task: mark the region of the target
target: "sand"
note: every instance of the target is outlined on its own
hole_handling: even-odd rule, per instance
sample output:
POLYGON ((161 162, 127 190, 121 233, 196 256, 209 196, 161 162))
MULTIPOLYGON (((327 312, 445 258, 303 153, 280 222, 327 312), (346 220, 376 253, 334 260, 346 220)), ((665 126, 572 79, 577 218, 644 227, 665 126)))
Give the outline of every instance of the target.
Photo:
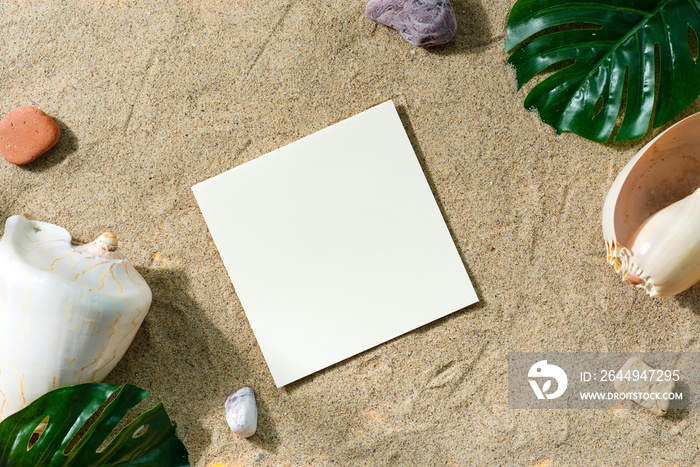
MULTIPOLYGON (((140 385, 164 403, 190 453, 191 465, 452 465, 693 464, 699 462, 697 438, 700 433, 697 411, 680 411, 661 419, 643 410, 511 410, 507 402, 507 355, 518 351, 699 351, 700 287, 671 299, 652 300, 619 279, 606 261, 600 223, 603 200, 618 171, 657 131, 636 142, 604 145, 556 132, 524 108, 503 49, 505 23, 512 1, 453 0, 460 28, 453 43, 435 50, 414 49, 394 31, 371 23, 364 15, 365 1, 289 1, 46 0, 1 2, 1 114, 21 105, 35 105, 56 119, 63 135, 56 148, 26 168, 0 162, 0 221, 15 214, 64 226, 79 240, 88 241, 107 229, 118 233, 121 248, 151 286, 155 302, 127 354, 105 381, 140 385), (481 302, 288 386, 276 388, 191 191, 190 186, 387 100, 393 98, 481 302), (226 396, 243 385, 256 389, 260 413, 258 433, 250 439, 236 438, 228 429, 221 409, 226 396)), ((697 101, 676 120, 700 110, 697 101)))

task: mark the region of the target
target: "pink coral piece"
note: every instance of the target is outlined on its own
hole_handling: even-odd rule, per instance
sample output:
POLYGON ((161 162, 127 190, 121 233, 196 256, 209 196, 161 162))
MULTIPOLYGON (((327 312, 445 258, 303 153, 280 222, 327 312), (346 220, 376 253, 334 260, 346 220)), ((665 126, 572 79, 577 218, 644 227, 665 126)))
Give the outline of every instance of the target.
POLYGON ((454 37, 457 27, 455 15, 449 0, 372 0, 367 4, 365 12, 368 18, 375 22, 392 28, 398 31, 406 41, 415 46, 424 47, 440 45, 447 43, 454 37))

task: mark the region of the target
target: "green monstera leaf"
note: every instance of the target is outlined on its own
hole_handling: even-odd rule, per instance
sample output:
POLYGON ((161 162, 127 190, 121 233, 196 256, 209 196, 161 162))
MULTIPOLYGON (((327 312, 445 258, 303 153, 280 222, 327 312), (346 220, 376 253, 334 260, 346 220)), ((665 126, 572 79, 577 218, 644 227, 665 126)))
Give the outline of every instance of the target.
POLYGON ((697 35, 700 31, 700 0, 518 0, 512 8, 507 25, 506 52, 514 51, 507 61, 516 67, 518 84, 520 88, 537 74, 550 67, 558 69, 531 90, 524 102, 525 107, 537 109, 541 119, 561 132, 568 131, 601 143, 610 138, 619 115, 624 114, 615 139, 621 141, 639 138, 647 132, 653 114, 653 127, 658 127, 670 121, 694 101, 700 93, 700 65, 697 61, 697 35))
POLYGON ((98 383, 69 386, 51 391, 0 423, 0 466, 20 467, 89 466, 166 466, 170 467, 189 466, 187 452, 183 444, 175 435, 175 429, 161 404, 142 414, 122 429, 110 443, 103 447, 104 442, 117 425, 131 409, 151 393, 131 385, 118 386, 98 383), (89 418, 91 423, 84 427, 89 418))

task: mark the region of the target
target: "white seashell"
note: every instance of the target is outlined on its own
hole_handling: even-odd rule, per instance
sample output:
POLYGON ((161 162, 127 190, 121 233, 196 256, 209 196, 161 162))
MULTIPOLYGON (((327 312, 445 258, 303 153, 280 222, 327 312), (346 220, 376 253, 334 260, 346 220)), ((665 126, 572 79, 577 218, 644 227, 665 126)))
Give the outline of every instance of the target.
POLYGON ((4 234, 0 242, 0 421, 52 389, 66 385, 101 381, 119 361, 132 341, 151 304, 151 290, 135 269, 117 250, 117 239, 113 233, 105 233, 92 243, 79 246, 71 245, 71 235, 63 228, 47 223, 30 221, 21 216, 12 216, 7 220, 4 234))
POLYGON ((625 277, 630 283, 644 287, 651 296, 667 296, 682 292, 700 280, 700 188, 691 195, 665 208, 646 220, 632 236, 629 250, 621 254, 622 263, 621 267, 625 271, 625 277))
POLYGON ((682 292, 700 280, 700 196, 696 191, 700 184, 700 112, 679 122, 660 134, 639 151, 618 175, 607 196, 603 210, 603 231, 607 249, 607 259, 621 275, 623 279, 646 290, 652 297, 669 296, 682 292))
POLYGON ((225 414, 228 425, 234 433, 242 437, 249 437, 256 433, 258 414, 255 396, 253 389, 249 387, 244 387, 235 392, 228 397, 225 403, 225 414))

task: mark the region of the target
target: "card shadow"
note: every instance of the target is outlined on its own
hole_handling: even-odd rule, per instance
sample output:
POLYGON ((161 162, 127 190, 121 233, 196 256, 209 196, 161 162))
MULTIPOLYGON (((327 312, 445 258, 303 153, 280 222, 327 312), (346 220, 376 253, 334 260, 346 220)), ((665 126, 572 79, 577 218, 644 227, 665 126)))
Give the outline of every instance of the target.
MULTIPOLYGON (((443 219, 447 226, 449 233, 454 244, 458 245, 457 239, 454 230, 444 209, 440 196, 425 160, 424 154, 419 143, 405 107, 399 104, 396 108, 410 142, 415 152, 420 165, 436 201, 443 219)), ((479 301, 468 308, 477 309, 483 307, 486 303, 481 289, 478 283, 474 280, 474 276, 462 251, 457 248, 461 260, 466 269, 471 280, 479 301)))

